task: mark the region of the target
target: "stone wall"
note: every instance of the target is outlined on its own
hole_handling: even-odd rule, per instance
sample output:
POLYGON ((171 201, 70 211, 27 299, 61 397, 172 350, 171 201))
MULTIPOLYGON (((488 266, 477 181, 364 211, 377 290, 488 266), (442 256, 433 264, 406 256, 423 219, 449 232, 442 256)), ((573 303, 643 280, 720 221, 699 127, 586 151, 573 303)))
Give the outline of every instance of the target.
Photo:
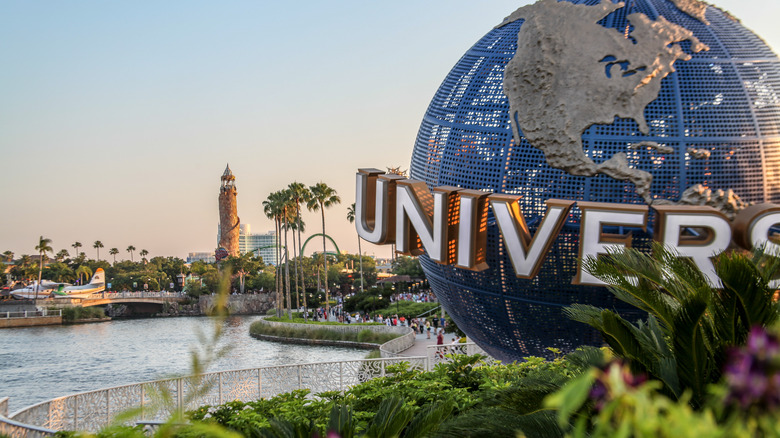
POLYGON ((58 325, 62 324, 62 316, 41 316, 37 317, 0 319, 0 328, 23 327, 50 325, 58 325))
MULTIPOLYGON (((268 310, 274 307, 275 301, 274 293, 268 293, 252 294, 234 295, 230 295, 227 307, 230 315, 266 315, 268 310)), ((207 314, 213 309, 217 296, 215 295, 205 295, 200 297, 198 305, 201 314, 207 314)))

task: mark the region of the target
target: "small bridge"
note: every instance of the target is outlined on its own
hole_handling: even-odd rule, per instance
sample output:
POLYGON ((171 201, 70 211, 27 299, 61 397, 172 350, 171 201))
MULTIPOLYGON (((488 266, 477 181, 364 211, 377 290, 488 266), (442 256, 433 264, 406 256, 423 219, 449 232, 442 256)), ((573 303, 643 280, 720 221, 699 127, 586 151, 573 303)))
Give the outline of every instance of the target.
POLYGON ((104 306, 110 304, 128 304, 140 309, 147 309, 160 308, 166 303, 176 302, 181 303, 191 299, 184 294, 173 292, 100 292, 86 298, 54 298, 47 301, 47 305, 54 304, 55 307, 81 307, 104 306))

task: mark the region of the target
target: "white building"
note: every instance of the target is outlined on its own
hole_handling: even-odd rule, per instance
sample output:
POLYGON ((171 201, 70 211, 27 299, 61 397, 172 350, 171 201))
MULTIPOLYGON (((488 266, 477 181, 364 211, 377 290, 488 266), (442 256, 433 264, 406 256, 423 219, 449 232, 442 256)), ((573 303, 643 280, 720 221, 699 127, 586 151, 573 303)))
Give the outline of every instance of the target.
POLYGON ((214 263, 216 260, 214 251, 210 252, 192 252, 188 253, 187 259, 186 263, 192 263, 196 261, 202 261, 206 263, 214 263))
POLYGON ((276 247, 277 243, 276 234, 273 230, 263 234, 252 234, 250 224, 241 224, 239 238, 239 252, 243 254, 251 251, 262 257, 265 264, 276 265, 276 256, 277 252, 276 247))

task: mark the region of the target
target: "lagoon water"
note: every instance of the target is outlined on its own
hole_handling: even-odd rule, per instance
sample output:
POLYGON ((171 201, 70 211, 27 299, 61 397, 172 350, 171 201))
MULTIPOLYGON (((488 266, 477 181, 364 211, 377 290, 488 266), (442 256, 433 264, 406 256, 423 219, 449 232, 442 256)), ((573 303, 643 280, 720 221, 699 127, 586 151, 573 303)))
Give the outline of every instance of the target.
MULTIPOLYGON (((0 330, 0 397, 9 396, 10 413, 39 402, 68 394, 186 374, 190 369, 191 351, 204 344, 200 338, 209 338, 214 332, 214 321, 207 317, 181 317, 177 318, 135 319, 86 324, 5 329, 0 330)), ((326 361, 361 359, 367 355, 367 350, 319 346, 290 345, 257 340, 249 336, 249 326, 256 316, 229 317, 223 324, 223 333, 216 347, 230 346, 228 353, 211 364, 206 371, 216 371, 326 361)))

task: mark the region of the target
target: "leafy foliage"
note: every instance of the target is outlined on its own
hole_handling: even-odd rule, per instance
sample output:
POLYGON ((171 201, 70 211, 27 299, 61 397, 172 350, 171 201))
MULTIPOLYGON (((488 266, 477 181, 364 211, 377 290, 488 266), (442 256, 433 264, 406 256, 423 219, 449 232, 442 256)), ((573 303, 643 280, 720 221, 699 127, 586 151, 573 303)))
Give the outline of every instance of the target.
MULTIPOLYGON (((780 430, 777 426, 776 411, 763 411, 725 410, 730 392, 724 384, 708 386, 705 402, 700 409, 694 409, 690 401, 691 391, 686 391, 678 400, 673 400, 659 391, 663 383, 654 379, 639 385, 628 367, 616 361, 603 370, 593 369, 568 383, 562 390, 547 399, 546 408, 557 409, 559 425, 565 429, 570 429, 569 435, 575 437, 601 437, 630 436, 640 438, 671 437, 687 438, 702 437, 780 437, 780 430), (596 392, 598 401, 593 399, 596 392)), ((780 377, 775 369, 773 376, 780 377)))
POLYGON ((768 326, 778 319, 778 304, 773 299, 774 289, 768 285, 780 266, 778 259, 768 257, 759 250, 750 255, 734 252, 721 255, 715 262, 716 272, 724 284, 722 290, 712 289, 694 263, 656 244, 651 257, 633 249, 610 253, 608 258, 585 260, 586 269, 609 285, 609 290, 618 298, 648 313, 647 320, 633 324, 611 310, 576 304, 565 310, 572 319, 588 324, 599 330, 616 356, 625 359, 634 373, 643 373, 660 382, 662 391, 674 399, 681 398, 686 390, 691 390, 690 400, 694 407, 702 406, 707 385, 719 380, 728 348, 733 345, 743 345, 752 326, 768 326))
POLYGON ((344 341, 381 344, 400 336, 396 334, 379 333, 366 329, 359 332, 339 331, 328 329, 325 325, 321 328, 312 327, 302 328, 286 325, 272 325, 257 321, 250 326, 250 336, 264 335, 288 338, 339 341, 344 341))
POLYGON ((371 437, 486 436, 513 436, 518 429, 530 435, 541 430, 545 436, 558 436, 562 433, 551 410, 541 408, 544 395, 554 392, 573 376, 577 376, 591 364, 602 362, 602 352, 590 348, 550 361, 530 356, 525 363, 504 365, 487 365, 480 356, 449 356, 451 362, 439 364, 432 373, 409 369, 407 364, 387 366, 385 375, 355 386, 343 393, 336 391, 318 394, 313 399, 307 391, 296 391, 269 399, 250 402, 233 402, 217 406, 204 406, 191 413, 191 420, 215 423, 246 436, 271 437, 324 436, 328 432, 336 432, 342 437, 364 436, 371 437))

